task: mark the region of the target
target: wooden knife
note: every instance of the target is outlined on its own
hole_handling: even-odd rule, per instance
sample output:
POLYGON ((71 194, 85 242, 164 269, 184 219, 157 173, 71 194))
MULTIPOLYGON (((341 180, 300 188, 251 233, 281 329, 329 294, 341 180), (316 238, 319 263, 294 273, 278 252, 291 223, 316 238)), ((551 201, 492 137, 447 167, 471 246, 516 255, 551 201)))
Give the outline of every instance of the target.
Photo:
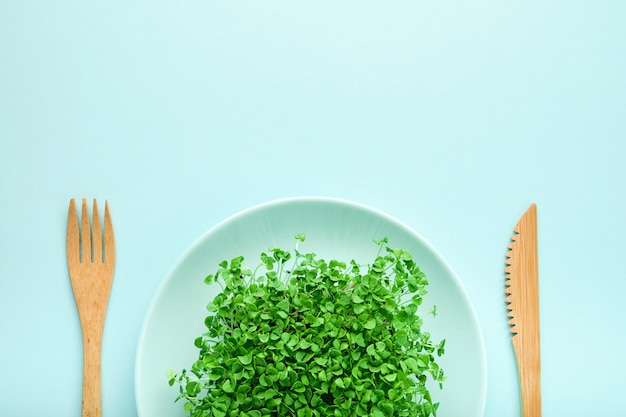
POLYGON ((541 417, 540 350, 540 333, 538 273, 537 220, 536 204, 532 204, 520 219, 515 227, 507 255, 505 271, 505 290, 510 329, 514 351, 516 356, 519 376, 522 412, 522 417, 541 417))

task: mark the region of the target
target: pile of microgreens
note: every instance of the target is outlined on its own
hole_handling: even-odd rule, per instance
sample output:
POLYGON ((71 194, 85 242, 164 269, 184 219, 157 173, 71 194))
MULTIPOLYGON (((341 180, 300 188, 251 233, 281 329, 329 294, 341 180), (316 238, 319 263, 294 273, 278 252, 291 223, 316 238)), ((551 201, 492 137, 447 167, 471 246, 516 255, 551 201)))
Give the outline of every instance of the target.
POLYGON ((327 262, 312 253, 299 253, 297 244, 306 238, 302 233, 296 236, 295 255, 290 268, 292 253, 275 247, 261 254, 261 264, 253 271, 245 266, 243 257, 221 262, 216 273, 206 276, 206 284, 220 284, 222 291, 207 305, 206 333, 195 339, 195 346, 200 350, 198 360, 187 370, 167 372, 170 386, 178 383, 180 394, 176 400, 185 399, 184 408, 191 417, 216 416, 258 417, 265 416, 324 417, 361 416, 435 416, 438 404, 433 402, 425 383, 430 378, 441 385, 446 378, 434 358, 443 354, 445 340, 438 343, 431 342, 429 333, 421 330, 422 321, 417 313, 428 284, 426 277, 407 250, 389 248, 387 238, 374 241, 380 248, 372 265, 359 265, 353 260, 348 264, 335 260, 327 262))

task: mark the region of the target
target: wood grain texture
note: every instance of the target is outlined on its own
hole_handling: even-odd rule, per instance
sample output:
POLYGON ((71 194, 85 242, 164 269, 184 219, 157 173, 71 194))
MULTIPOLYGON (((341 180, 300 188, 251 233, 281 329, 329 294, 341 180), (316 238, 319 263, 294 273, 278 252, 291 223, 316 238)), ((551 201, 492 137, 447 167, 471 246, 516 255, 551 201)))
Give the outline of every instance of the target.
POLYGON ((72 199, 69 206, 66 243, 69 275, 74 294, 81 323, 83 342, 83 366, 82 417, 102 417, 101 376, 101 351, 104 322, 111 287, 115 263, 115 243, 108 203, 105 204, 104 231, 102 231, 96 200, 94 198, 91 227, 86 199, 82 200, 82 210, 80 227, 74 199, 72 199))
POLYGON ((516 355, 519 374, 522 409, 523 417, 541 417, 541 409, 540 323, 539 308, 538 259, 537 234, 537 210, 536 205, 532 204, 520 219, 515 228, 509 247, 505 270, 506 298, 510 328, 514 350, 516 355))

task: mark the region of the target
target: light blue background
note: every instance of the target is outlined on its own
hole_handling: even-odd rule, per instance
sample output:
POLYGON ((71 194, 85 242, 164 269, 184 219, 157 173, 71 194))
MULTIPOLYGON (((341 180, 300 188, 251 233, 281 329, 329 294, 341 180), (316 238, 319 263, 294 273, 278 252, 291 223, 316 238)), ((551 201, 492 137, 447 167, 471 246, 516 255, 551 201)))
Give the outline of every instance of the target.
POLYGON ((86 197, 110 200, 119 254, 103 340, 103 416, 135 416, 133 378, 136 343, 147 307, 163 277, 192 242, 221 220, 252 205, 282 197, 320 195, 350 199, 387 212, 422 234, 453 266, 472 299, 484 333, 489 370, 485 417, 519 416, 517 376, 503 301, 505 252, 514 223, 532 201, 538 204, 540 259, 544 416, 625 416, 626 368, 623 302, 626 285, 622 272, 625 248, 626 28, 626 3, 619 1, 327 1, 62 1, 0 1, 0 373, 0 415, 79 416, 82 360, 80 328, 65 261, 65 230, 68 199, 86 197))

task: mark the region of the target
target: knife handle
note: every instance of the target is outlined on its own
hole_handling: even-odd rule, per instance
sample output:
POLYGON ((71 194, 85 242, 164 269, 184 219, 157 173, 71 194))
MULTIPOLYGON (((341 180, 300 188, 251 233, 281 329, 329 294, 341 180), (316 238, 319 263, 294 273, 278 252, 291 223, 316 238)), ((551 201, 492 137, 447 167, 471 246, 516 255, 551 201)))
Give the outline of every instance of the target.
POLYGON ((519 374, 521 399, 522 413, 522 417, 541 417, 542 413, 541 401, 540 350, 539 329, 537 328, 536 333, 530 329, 530 334, 518 334, 513 336, 512 340, 517 359, 519 374), (522 342, 522 338, 527 340, 522 342))

